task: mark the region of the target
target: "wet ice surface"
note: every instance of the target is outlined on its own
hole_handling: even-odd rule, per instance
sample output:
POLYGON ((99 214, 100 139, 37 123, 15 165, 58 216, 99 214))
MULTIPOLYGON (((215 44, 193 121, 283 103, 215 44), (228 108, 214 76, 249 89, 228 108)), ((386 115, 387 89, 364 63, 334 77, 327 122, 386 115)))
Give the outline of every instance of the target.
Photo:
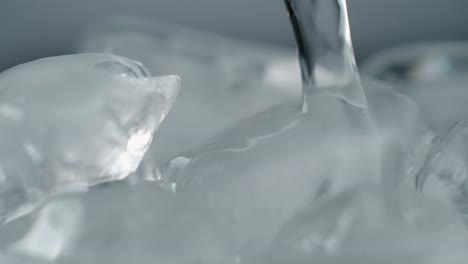
POLYGON ((389 82, 401 92, 410 95, 421 109, 423 116, 430 126, 439 133, 444 134, 452 127, 455 122, 468 119, 468 111, 466 111, 466 105, 468 101, 468 94, 466 84, 468 80, 467 76, 468 68, 468 43, 461 42, 445 43, 425 43, 409 45, 387 50, 375 55, 366 61, 363 66, 363 73, 380 80, 389 82))
POLYGON ((156 21, 133 18, 116 18, 95 26, 81 38, 80 51, 113 53, 141 61, 154 75, 176 74, 181 76, 184 86, 170 115, 159 131, 158 139, 151 146, 148 165, 164 161, 207 140, 233 123, 281 102, 300 97, 300 73, 296 56, 292 51, 228 39, 209 33, 182 28, 156 21))
POLYGON ((391 115, 388 111, 394 108, 410 114, 413 106, 405 97, 394 93, 387 87, 380 87, 374 82, 365 82, 363 87, 368 87, 369 106, 378 115, 373 117, 341 100, 331 97, 318 96, 310 109, 312 116, 300 114, 296 105, 284 106, 253 119, 239 128, 231 128, 227 135, 220 136, 201 150, 204 155, 196 163, 200 165, 176 185, 177 195, 174 199, 171 188, 162 189, 155 183, 142 183, 129 187, 127 182, 106 184, 93 187, 87 193, 57 197, 47 202, 35 214, 15 221, 3 227, 0 233, 0 245, 9 256, 18 257, 31 261, 40 260, 46 263, 155 263, 238 263, 248 263, 249 259, 268 253, 269 247, 285 224, 315 198, 336 193, 371 179, 378 182, 374 177, 380 173, 380 161, 378 129, 386 130, 390 134, 391 128, 402 128, 410 115, 391 115), (377 128, 370 128, 368 118, 382 121, 377 128))
POLYGON ((216 137, 206 145, 173 159, 163 171, 168 189, 175 187, 177 194, 187 199, 197 208, 212 216, 220 230, 227 230, 225 236, 231 239, 232 246, 244 256, 255 255, 264 250, 284 222, 309 202, 311 198, 327 193, 338 193, 353 186, 368 182, 380 183, 398 181, 392 173, 399 172, 399 151, 404 151, 409 139, 401 136, 401 130, 416 130, 417 109, 407 97, 389 92, 392 89, 367 80, 363 85, 368 87, 369 111, 356 108, 337 98, 326 96, 317 96, 309 98, 309 113, 303 114, 298 111, 299 107, 294 104, 283 105, 246 120, 216 137), (387 180, 380 177, 385 174, 389 174, 387 180))
POLYGON ((152 73, 181 73, 187 91, 176 103, 174 111, 168 114, 180 81, 175 77, 150 78, 140 63, 111 55, 81 55, 53 58, 24 65, 0 75, 0 86, 20 88, 0 90, 0 100, 25 97, 31 103, 22 105, 26 114, 9 105, 0 109, 6 129, 0 138, 9 148, 0 150, 3 180, 0 199, 5 209, 28 208, 29 214, 20 213, 0 224, 0 262, 10 264, 93 264, 116 263, 215 264, 334 263, 460 264, 468 259, 468 236, 466 228, 466 144, 467 124, 461 121, 446 135, 436 135, 422 120, 421 104, 391 87, 359 77, 355 64, 344 0, 285 0, 297 40, 301 66, 303 95, 302 102, 294 88, 290 62, 270 51, 200 33, 163 28, 135 21, 113 22, 99 27, 86 38, 87 48, 139 57, 148 64, 152 73), (134 174, 153 137, 157 140, 140 173, 134 174), (23 175, 18 168, 31 170, 22 177, 11 177, 11 171, 23 175), (46 192, 35 207, 24 207, 46 192), (168 113, 167 127, 156 129, 168 113), (158 167, 159 163, 175 153, 171 160, 158 167), (18 157, 5 155, 13 149, 18 157))
POLYGON ((151 78, 141 64, 132 60, 112 55, 94 54, 83 54, 48 58, 24 64, 6 71, 0 75, 0 150, 0 219, 4 221, 26 212, 36 203, 49 194, 85 189, 94 184, 123 179, 136 170, 152 139, 154 133, 170 109, 177 94, 179 83, 178 77, 174 76, 151 78))
POLYGON ((245 259, 258 256, 265 252, 283 224, 308 204, 311 199, 337 194, 361 184, 395 184, 398 180, 394 173, 398 172, 401 160, 399 152, 405 152, 413 133, 418 134, 418 108, 409 98, 371 81, 364 82, 364 90, 357 72, 350 40, 344 2, 310 1, 287 1, 292 22, 297 36, 303 77, 303 104, 291 102, 280 105, 237 123, 205 144, 171 160, 161 172, 167 187, 191 203, 193 207, 205 212, 217 224, 213 226, 229 240, 232 249, 245 259), (335 26, 329 36, 318 36, 330 23, 335 26), (330 12, 330 16, 317 16, 307 17, 322 12, 330 12), (383 179, 385 174, 396 179, 383 179), (364 91, 368 94, 366 101, 364 91))

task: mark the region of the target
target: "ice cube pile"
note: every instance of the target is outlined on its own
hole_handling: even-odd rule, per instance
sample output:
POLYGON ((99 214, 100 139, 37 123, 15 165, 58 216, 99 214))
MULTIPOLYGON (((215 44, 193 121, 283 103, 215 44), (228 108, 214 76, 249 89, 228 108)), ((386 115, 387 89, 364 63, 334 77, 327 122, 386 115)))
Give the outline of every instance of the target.
POLYGON ((387 61, 417 54, 379 56, 365 68, 369 77, 359 75, 354 58, 344 0, 285 0, 299 50, 299 64, 287 50, 232 40, 207 33, 175 27, 161 22, 126 18, 108 20, 86 31, 78 40, 78 52, 89 52, 42 59, 17 66, 0 74, 0 264, 7 264, 285 264, 315 263, 320 264, 459 264, 468 262, 468 123, 460 105, 455 105, 456 111, 433 115, 428 106, 441 103, 435 94, 446 95, 445 86, 458 75, 456 95, 463 95, 463 67, 446 69, 444 79, 435 75, 433 65, 423 61, 412 69, 419 77, 396 70, 387 61), (438 86, 425 80, 436 77, 438 86), (431 87, 426 98, 424 86, 431 87))

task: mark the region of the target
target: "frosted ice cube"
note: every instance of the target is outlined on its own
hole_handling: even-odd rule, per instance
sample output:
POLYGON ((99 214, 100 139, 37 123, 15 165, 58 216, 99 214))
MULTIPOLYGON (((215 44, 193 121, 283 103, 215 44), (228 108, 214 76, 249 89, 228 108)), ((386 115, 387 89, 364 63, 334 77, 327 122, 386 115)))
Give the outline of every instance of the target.
POLYGON ((148 156, 148 165, 152 167, 156 161, 165 162, 171 157, 205 141, 234 122, 281 102, 300 97, 300 72, 296 56, 293 51, 229 39, 210 33, 183 28, 161 22, 134 18, 118 18, 96 25, 82 36, 79 50, 87 52, 103 52, 121 55, 139 60, 154 74, 179 74, 187 85, 181 92, 168 120, 164 123, 159 131, 159 137, 152 145, 149 151, 152 156, 148 156))
POLYGON ((0 149, 0 220, 6 220, 31 209, 33 204, 43 198, 45 194, 85 188, 98 183, 123 179, 136 170, 152 139, 153 134, 167 114, 178 92, 179 78, 175 76, 153 78, 149 76, 145 68, 138 62, 118 56, 99 54, 81 54, 47 58, 24 64, 3 72, 0 77, 0 149))
POLYGON ((422 115, 431 127, 441 134, 446 133, 453 125, 457 121, 468 119, 468 112, 465 107, 468 101, 468 90, 466 86, 468 69, 468 43, 460 42, 447 42, 445 43, 424 43, 409 45, 387 50, 375 55, 365 62, 362 68, 363 73, 380 80, 388 81, 401 92, 407 94, 413 98, 421 109, 422 115))
POLYGON ((430 264, 463 263, 468 257, 468 238, 466 230, 458 214, 448 205, 428 198, 406 190, 390 189, 375 187, 362 187, 339 194, 314 201, 285 225, 266 255, 262 261, 254 262, 267 264, 282 263, 298 264, 302 263, 335 264, 347 263, 352 264, 396 263, 415 264, 430 264))
MULTIPOLYGON (((209 214, 219 230, 242 256, 258 255, 275 235, 282 224, 307 204, 312 197, 328 193, 339 192, 362 182, 381 182, 385 162, 390 164, 386 149, 398 143, 404 147, 406 134, 410 134, 416 109, 411 101, 395 93, 389 93, 390 89, 369 88, 369 110, 358 108, 332 96, 309 96, 308 113, 304 114, 299 112, 299 107, 294 104, 285 104, 261 113, 241 122, 220 134, 202 146, 177 157, 170 161, 162 173, 168 188, 175 188, 176 194, 189 200, 195 207, 209 214), (397 143, 395 133, 398 133, 400 141, 397 143)), ((373 82, 365 82, 364 86, 378 85, 373 82)))
POLYGON ((78 264, 88 263, 92 264, 109 263, 121 264, 136 263, 142 264, 149 263, 216 263, 235 264, 235 257, 229 254, 215 235, 209 225, 196 212, 181 205, 171 194, 148 182, 130 186, 125 182, 113 182, 92 187, 87 193, 79 193, 56 197, 46 203, 35 213, 0 227, 1 251, 13 259, 25 258, 49 263, 78 264))

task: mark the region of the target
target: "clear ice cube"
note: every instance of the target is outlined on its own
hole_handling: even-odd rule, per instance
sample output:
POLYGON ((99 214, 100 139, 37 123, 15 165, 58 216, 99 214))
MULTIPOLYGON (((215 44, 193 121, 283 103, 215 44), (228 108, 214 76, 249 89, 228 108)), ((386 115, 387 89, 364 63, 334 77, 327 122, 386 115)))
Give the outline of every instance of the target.
POLYGON ((159 77, 154 78, 149 76, 145 68, 138 62, 118 56, 101 54, 81 54, 47 58, 20 65, 4 72, 0 76, 0 146, 0 179, 2 183, 0 187, 0 220, 7 220, 30 210, 32 206, 47 194, 73 190, 85 189, 94 184, 123 179, 136 170, 153 138, 153 134, 167 114, 173 103, 178 91, 179 78, 175 76, 159 77))
POLYGON ((159 130, 158 139, 153 142, 147 157, 149 169, 157 162, 161 163, 178 154, 207 140, 218 132, 226 128, 233 123, 281 102, 300 97, 300 72, 296 56, 293 51, 229 39, 210 33, 183 28, 161 22, 134 18, 114 18, 95 26, 81 37, 79 51, 90 52, 103 52, 121 55, 141 61, 154 75, 175 74, 180 75, 185 84, 168 119, 159 130))
POLYGON ((350 190, 335 196, 328 196, 314 201, 284 225, 281 231, 263 258, 251 263, 263 263, 267 264, 284 263, 298 264, 305 263, 330 264, 372 264, 376 263, 395 264, 432 264, 463 263, 468 258, 468 236, 462 221, 457 213, 448 205, 407 190, 374 186, 362 186, 356 189, 350 190))
POLYGON ((421 109, 422 116, 435 131, 441 134, 448 132, 455 122, 468 119, 468 112, 465 107, 468 101, 468 93, 466 88, 468 68, 468 42, 443 42, 441 43, 423 43, 404 46, 387 50, 377 54, 366 61, 362 67, 363 73, 380 80, 389 82, 401 92, 411 96, 421 109))

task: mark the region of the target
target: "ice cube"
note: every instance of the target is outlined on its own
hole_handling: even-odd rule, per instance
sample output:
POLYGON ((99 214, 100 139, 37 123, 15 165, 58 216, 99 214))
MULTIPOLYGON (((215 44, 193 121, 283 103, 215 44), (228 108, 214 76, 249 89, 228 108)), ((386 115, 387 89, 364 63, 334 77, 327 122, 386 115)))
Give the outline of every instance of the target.
POLYGON ((415 192, 375 186, 362 186, 356 189, 350 190, 335 196, 330 196, 314 201, 285 225, 266 255, 262 260, 254 262, 267 264, 282 263, 298 264, 302 263, 335 264, 347 263, 352 264, 396 263, 403 264, 430 264, 463 263, 468 258, 468 238, 466 230, 458 214, 448 205, 419 195, 415 192))
POLYGON ((178 91, 179 78, 175 76, 153 78, 149 76, 145 68, 138 62, 118 56, 99 54, 81 54, 47 58, 24 64, 3 72, 0 76, 0 135, 0 179, 2 183, 0 187, 0 220, 8 220, 31 210, 33 205, 47 194, 72 190, 79 190, 98 183, 123 179, 136 170, 152 139, 153 134, 167 114, 173 103, 178 91))
POLYGON ((112 263, 118 264, 139 263, 202 263, 213 264, 217 263, 234 264, 236 258, 225 249, 210 227, 196 211, 185 207, 176 200, 171 194, 148 182, 129 186, 126 182, 113 182, 92 187, 87 193, 78 193, 54 197, 35 213, 16 220, 0 228, 1 252, 13 259, 31 259, 48 263, 75 264, 87 263, 91 264, 112 263))
POLYGON ((371 57, 362 67, 363 73, 375 78, 389 82, 403 93, 407 94, 413 98, 421 109, 422 115, 433 129, 440 134, 448 132, 455 122, 468 119, 468 112, 465 108, 468 101, 468 93, 466 88, 468 68, 468 43, 460 42, 447 42, 445 43, 423 43, 404 46, 384 51, 371 57))
MULTIPOLYGON (((216 223, 216 227, 230 240, 233 248, 243 256, 258 255, 275 235, 283 223, 306 205, 311 198, 322 194, 339 192, 362 182, 381 182, 385 163, 390 163, 385 150, 396 143, 405 148, 406 134, 410 134, 417 113, 410 112, 417 110, 411 101, 385 88, 369 88, 369 112, 365 109, 355 107, 333 96, 310 96, 307 114, 300 113, 297 104, 285 104, 261 113, 239 123, 200 147, 174 158, 162 172, 168 189, 175 188, 176 194, 189 200, 195 208, 207 212, 216 223), (398 133, 399 142, 394 133, 398 133)), ((365 82, 364 85, 377 85, 373 82, 365 82)))
POLYGON ((153 74, 179 74, 184 81, 186 89, 182 90, 168 120, 164 123, 159 131, 158 140, 154 141, 149 151, 148 162, 149 170, 158 162, 164 162, 176 155, 207 140, 233 123, 281 102, 300 97, 300 72, 296 56, 293 51, 229 39, 206 32, 183 28, 161 22, 134 18, 115 18, 96 25, 82 36, 79 50, 87 52, 101 52, 112 53, 136 59, 143 62, 153 74))
POLYGON ((462 121, 456 123, 448 134, 442 137, 433 137, 420 144, 419 148, 419 152, 415 152, 409 157, 412 162, 407 164, 413 170, 407 169, 406 181, 410 186, 427 194, 443 200, 449 199, 465 218, 465 220, 468 224, 468 153, 467 149, 468 139, 468 121, 462 121))

